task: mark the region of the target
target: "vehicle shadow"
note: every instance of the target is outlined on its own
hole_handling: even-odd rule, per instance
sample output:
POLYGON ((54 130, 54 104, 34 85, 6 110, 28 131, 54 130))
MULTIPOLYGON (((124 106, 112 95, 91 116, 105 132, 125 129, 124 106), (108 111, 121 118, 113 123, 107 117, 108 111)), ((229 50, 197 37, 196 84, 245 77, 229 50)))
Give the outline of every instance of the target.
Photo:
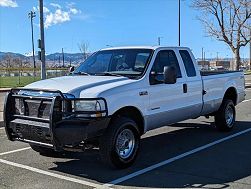
MULTIPOLYGON (((145 174, 119 184, 123 186, 134 187, 172 188, 182 188, 186 187, 193 188, 207 188, 211 185, 214 185, 214 188, 223 188, 228 187, 227 183, 242 179, 251 175, 251 154, 250 135, 246 134, 213 147, 198 153, 172 163, 159 169, 145 174)), ((232 132, 224 133, 220 133, 208 123, 180 123, 170 126, 178 129, 164 133, 155 135, 153 130, 153 135, 148 137, 142 138, 141 145, 141 149, 138 157, 134 165, 128 169, 120 170, 112 169, 101 163, 98 150, 88 150, 83 153, 65 153, 64 158, 70 158, 71 160, 64 162, 54 161, 56 166, 50 169, 52 170, 65 173, 76 176, 80 176, 84 179, 94 180, 101 183, 107 183, 111 181, 160 162, 209 143, 246 129, 251 127, 251 122, 245 122, 241 121, 236 123, 237 127, 232 132)))

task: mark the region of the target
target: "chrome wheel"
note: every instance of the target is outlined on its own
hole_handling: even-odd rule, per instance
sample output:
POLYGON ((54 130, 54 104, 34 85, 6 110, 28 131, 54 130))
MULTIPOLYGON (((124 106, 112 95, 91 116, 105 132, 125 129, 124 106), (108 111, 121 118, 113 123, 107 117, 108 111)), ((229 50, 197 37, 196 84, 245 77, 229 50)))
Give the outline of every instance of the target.
POLYGON ((229 105, 226 109, 225 113, 225 117, 227 125, 228 125, 230 128, 232 124, 234 119, 234 111, 232 107, 230 106, 229 105))
POLYGON ((118 135, 116 141, 116 151, 120 158, 125 159, 131 156, 135 147, 135 140, 134 133, 129 129, 123 129, 118 135))

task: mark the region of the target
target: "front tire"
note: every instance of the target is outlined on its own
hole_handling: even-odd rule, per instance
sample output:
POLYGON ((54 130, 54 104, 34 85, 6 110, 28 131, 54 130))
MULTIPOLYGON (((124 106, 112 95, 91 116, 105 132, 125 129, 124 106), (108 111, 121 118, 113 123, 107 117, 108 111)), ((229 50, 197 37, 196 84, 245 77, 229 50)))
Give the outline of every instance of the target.
POLYGON ((138 130, 137 124, 131 119, 123 117, 117 117, 109 126, 107 130, 100 140, 100 152, 102 160, 104 163, 108 163, 111 167, 113 167, 121 169, 126 168, 132 165, 134 162, 138 153, 140 142, 140 134, 138 130))
POLYGON ((216 113, 215 118, 215 122, 216 128, 220 131, 228 131, 232 130, 235 124, 235 119, 236 115, 235 106, 232 100, 226 99, 224 99, 219 110, 216 113))

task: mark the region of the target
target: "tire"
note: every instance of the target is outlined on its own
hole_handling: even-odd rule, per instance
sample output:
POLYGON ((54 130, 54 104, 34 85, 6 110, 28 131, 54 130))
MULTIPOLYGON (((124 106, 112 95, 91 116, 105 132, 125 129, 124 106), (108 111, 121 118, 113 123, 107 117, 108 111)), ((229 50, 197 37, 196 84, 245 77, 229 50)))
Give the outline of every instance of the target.
POLYGON ((42 155, 49 156, 53 156, 51 157, 55 156, 58 156, 59 154, 59 152, 57 152, 52 149, 44 147, 38 146, 39 145, 30 144, 30 146, 32 149, 33 150, 40 153, 42 155))
POLYGON ((227 99, 223 99, 223 101, 220 108, 216 113, 215 118, 215 122, 216 128, 220 131, 228 131, 232 130, 235 124, 235 119, 236 115, 235 106, 232 100, 227 99))
POLYGON ((101 158, 104 163, 114 168, 122 169, 126 168, 130 166, 135 162, 138 152, 140 144, 140 134, 136 123, 131 119, 123 117, 118 117, 111 123, 104 134, 100 139, 100 146, 99 144, 101 158))

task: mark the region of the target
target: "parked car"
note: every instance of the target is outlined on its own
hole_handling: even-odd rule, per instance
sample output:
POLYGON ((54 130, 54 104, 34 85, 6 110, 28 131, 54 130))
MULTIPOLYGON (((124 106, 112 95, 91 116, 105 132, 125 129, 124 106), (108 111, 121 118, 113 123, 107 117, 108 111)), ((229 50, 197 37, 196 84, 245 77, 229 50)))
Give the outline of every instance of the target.
POLYGON ((93 146, 99 148, 102 159, 112 166, 119 168, 125 168, 133 164, 137 156, 140 146, 140 137, 147 131, 185 120, 202 116, 214 116, 216 128, 221 131, 229 131, 234 127, 236 113, 235 106, 245 99, 244 84, 244 72, 226 71, 222 72, 216 71, 200 72, 195 59, 190 49, 183 47, 120 47, 100 50, 91 56, 75 70, 71 69, 72 73, 67 76, 43 80, 30 84, 23 88, 12 89, 5 99, 4 122, 7 135, 10 141, 20 141, 29 143, 32 148, 42 154, 66 151, 78 151, 93 146))

